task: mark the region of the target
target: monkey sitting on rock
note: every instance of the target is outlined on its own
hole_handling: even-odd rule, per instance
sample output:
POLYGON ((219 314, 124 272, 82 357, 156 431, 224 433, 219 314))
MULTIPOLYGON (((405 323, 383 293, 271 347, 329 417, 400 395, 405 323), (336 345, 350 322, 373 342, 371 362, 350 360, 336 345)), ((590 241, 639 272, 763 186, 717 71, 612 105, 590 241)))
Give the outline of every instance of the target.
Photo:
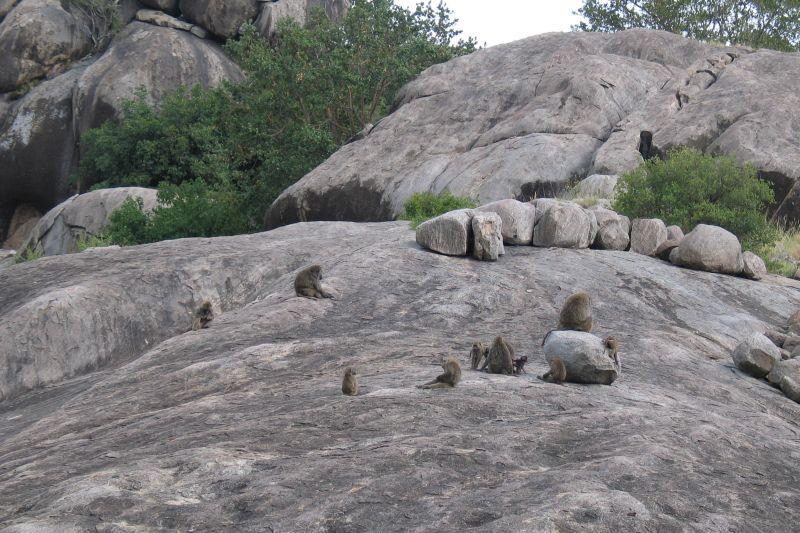
POLYGON ((206 329, 208 325, 214 318, 213 310, 210 301, 204 301, 195 313, 192 328, 194 330, 206 329))
POLYGON ((333 295, 323 290, 320 283, 321 275, 321 266, 315 264, 300 271, 295 278, 294 285, 295 291, 297 296, 312 298, 333 298, 333 295))
POLYGON ((489 347, 485 343, 481 342, 475 342, 470 353, 471 368, 476 371, 480 366, 483 361, 488 357, 489 351, 489 347))
POLYGON ((461 369, 458 360, 454 357, 448 357, 442 364, 442 366, 444 373, 438 376, 433 380, 423 385, 419 385, 418 388, 425 389, 448 388, 452 388, 456 386, 460 380, 461 376, 461 369))
MULTIPOLYGON (((587 332, 591 332, 593 322, 591 306, 591 298, 587 292, 578 292, 568 297, 565 302, 560 312, 558 330, 570 330, 587 332)), ((551 330, 545 336, 542 342, 543 347, 548 337, 553 330, 551 330)))
POLYGON ((514 348, 500 336, 495 338, 485 362, 481 370, 488 369, 488 373, 513 375, 515 367, 514 365, 515 353, 514 348))
POLYGON ((355 396, 358 394, 357 373, 353 368, 347 368, 345 372, 342 384, 342 392, 344 395, 355 396))

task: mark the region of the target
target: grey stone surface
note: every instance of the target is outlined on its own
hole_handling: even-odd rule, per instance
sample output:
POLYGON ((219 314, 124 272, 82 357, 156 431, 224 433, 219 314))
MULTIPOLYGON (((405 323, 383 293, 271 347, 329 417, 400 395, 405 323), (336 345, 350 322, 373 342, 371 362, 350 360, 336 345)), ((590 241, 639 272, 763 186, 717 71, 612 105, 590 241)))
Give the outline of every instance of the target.
POLYGON ((78 239, 84 236, 99 235, 108 224, 111 216, 129 197, 142 198, 144 211, 150 211, 156 206, 157 190, 137 187, 120 187, 94 191, 74 196, 55 207, 43 216, 32 229, 22 247, 29 247, 43 252, 47 256, 76 252, 78 239))
POLYGON ((800 382, 800 358, 792 358, 788 360, 781 360, 776 362, 767 376, 767 380, 774 385, 780 386, 783 378, 788 377, 793 380, 800 382))
POLYGON ((573 203, 566 202, 552 205, 549 209, 546 209, 534 228, 533 245, 541 247, 580 248, 588 248, 594 241, 597 233, 598 225, 593 212, 588 211, 573 203))
POLYGON ((416 242, 421 246, 427 249, 441 254, 461 256, 467 255, 473 240, 472 224, 473 210, 469 209, 463 209, 446 213, 420 224, 416 229, 416 242))
POLYGON ((136 19, 139 21, 163 27, 171 28, 184 31, 191 31, 193 25, 190 23, 176 18, 161 11, 149 9, 142 9, 136 12, 136 19))
POLYGON ((717 226, 699 224, 682 240, 680 245, 670 257, 670 261, 680 266, 713 272, 737 275, 743 271, 743 263, 741 246, 737 237, 726 230, 717 226))
POLYGON ((157 9, 171 14, 175 14, 178 12, 179 4, 179 0, 138 0, 143 4, 154 9, 157 9))
POLYGON ((733 360, 735 365, 743 371, 755 377, 762 378, 767 376, 777 362, 781 361, 780 350, 767 337, 760 333, 753 333, 745 339, 737 346, 733 352, 733 360))
POLYGON ((654 256, 659 248, 659 246, 667 240, 667 233, 666 226, 662 220, 658 219, 636 219, 632 221, 631 232, 631 251, 644 255, 650 256, 654 256))
POLYGON ((305 23, 312 9, 319 8, 323 9, 327 16, 335 20, 341 19, 347 12, 351 4, 350 0, 279 0, 270 2, 261 2, 259 14, 255 22, 256 27, 261 34, 270 38, 275 32, 278 21, 284 18, 291 18, 301 24, 305 23))
POLYGON ((501 262, 489 263, 428 253, 417 246, 407 223, 305 223, 261 234, 211 239, 184 239, 136 247, 44 258, 0 271, 0 369, 5 395, 10 383, 50 386, 4 400, 0 409, 0 526, 23 531, 159 530, 238 531, 631 531, 736 530, 792 531, 798 522, 796 438, 800 407, 768 384, 731 370, 730 352, 746 332, 783 322, 800 304, 800 283, 770 276, 763 283, 683 269, 628 252, 509 247, 501 262), (560 302, 575 289, 593 293, 596 336, 617 335, 626 371, 610 386, 544 383, 535 378, 548 368, 539 344, 557 319, 560 302), (415 389, 438 373, 442 355, 459 356, 465 369, 472 342, 500 334, 531 360, 518 378, 465 371, 461 383, 447 392, 415 389), (338 292, 336 300, 317 301, 293 296, 292 277, 302 266, 321 262, 326 284, 338 292), (188 332, 193 308, 208 297, 219 312, 208 330, 188 332), (360 369, 360 396, 343 397, 340 376, 348 365, 360 369), (75 376, 65 380, 61 364, 75 376))
POLYGON ((676 225, 667 226, 667 236, 668 240, 676 240, 680 241, 685 237, 684 233, 680 227, 676 225))
POLYGON ((181 0, 179 4, 181 13, 189 21, 202 27, 218 37, 226 39, 236 36, 243 23, 252 21, 257 17, 260 3, 256 0, 181 0))
POLYGON ((669 261, 672 253, 675 249, 679 246, 682 239, 668 239, 660 244, 653 255, 658 258, 664 260, 669 261))
POLYGON ((630 234, 631 228, 630 219, 611 210, 595 206, 589 209, 594 215, 597 222, 598 228, 593 247, 608 250, 626 250, 630 243, 630 234))
POLYGON ((780 387, 785 396, 795 402, 800 403, 800 380, 794 379, 790 377, 784 377, 780 383, 780 387))
POLYGON ((532 240, 534 226, 536 219, 536 207, 530 203, 517 201, 512 199, 506 199, 490 203, 479 207, 474 210, 477 212, 492 212, 498 214, 502 220, 502 230, 503 242, 507 244, 520 245, 530 245, 532 240))
POLYGON ((757 255, 749 251, 745 251, 742 255, 742 266, 743 264, 742 274, 749 279, 758 280, 762 279, 767 272, 766 266, 763 260, 757 255))
POLYGON ((594 174, 577 183, 571 191, 572 195, 576 198, 589 198, 591 197, 605 199, 613 199, 615 196, 615 188, 620 176, 615 175, 610 175, 594 174))
POLYGON ((8 228, 8 237, 0 248, 18 250, 26 239, 28 234, 36 224, 42 215, 35 207, 25 204, 21 204, 15 209, 8 228))
POLYGON ((499 255, 505 254, 502 233, 503 221, 498 214, 491 212, 476 212, 473 216, 471 222, 473 237, 473 257, 480 260, 489 261, 497 261, 499 255))
POLYGON ((0 269, 9 267, 14 264, 16 254, 17 254, 16 250, 6 249, 0 249, 0 269))
POLYGON ((543 348, 545 358, 548 363, 555 357, 561 358, 567 369, 567 381, 576 383, 610 385, 615 381, 618 375, 618 370, 607 353, 603 339, 589 333, 577 331, 553 331, 547 335, 543 348))

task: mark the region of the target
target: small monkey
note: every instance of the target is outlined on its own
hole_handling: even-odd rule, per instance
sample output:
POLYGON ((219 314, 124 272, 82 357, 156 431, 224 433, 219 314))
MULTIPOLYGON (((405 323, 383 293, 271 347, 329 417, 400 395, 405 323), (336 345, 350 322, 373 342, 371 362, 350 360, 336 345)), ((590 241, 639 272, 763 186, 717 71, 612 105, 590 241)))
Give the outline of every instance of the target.
POLYGON ((210 301, 204 301, 195 313, 192 329, 195 330, 206 329, 208 325, 214 318, 213 310, 210 301))
POLYGON ((524 371, 524 367, 528 360, 528 356, 522 356, 513 360, 514 367, 514 374, 527 373, 524 371))
POLYGON ((607 355, 613 360, 616 367, 618 371, 621 371, 621 361, 618 352, 619 344, 615 337, 609 336, 604 339, 604 344, 606 348, 607 355))
POLYGON ((294 286, 297 296, 313 298, 334 298, 331 294, 323 290, 318 280, 322 279, 320 265, 312 265, 300 271, 297 275, 294 282, 294 286))
POLYGON ((474 370, 478 369, 484 359, 488 357, 489 349, 484 342, 474 342, 472 348, 470 355, 471 367, 474 370))
POLYGON ((555 357, 550 362, 550 370, 538 378, 544 381, 551 383, 561 384, 566 381, 567 373, 565 364, 561 358, 555 357))
POLYGON ((591 332, 592 326, 592 321, 591 298, 587 292, 578 292, 568 297, 565 302, 560 313, 559 320, 559 330, 573 330, 578 331, 591 332))
POLYGON ((488 373, 513 375, 514 371, 514 359, 515 353, 513 347, 509 344, 500 336, 495 338, 491 347, 487 358, 481 370, 488 368, 488 373))
POLYGON ((444 373, 438 376, 433 380, 423 385, 417 387, 423 389, 448 388, 454 388, 460 380, 461 376, 461 369, 458 360, 454 357, 449 357, 443 361, 442 366, 444 373))
POLYGON ((342 393, 345 395, 354 396, 358 395, 357 373, 353 368, 347 368, 345 372, 342 384, 342 393))

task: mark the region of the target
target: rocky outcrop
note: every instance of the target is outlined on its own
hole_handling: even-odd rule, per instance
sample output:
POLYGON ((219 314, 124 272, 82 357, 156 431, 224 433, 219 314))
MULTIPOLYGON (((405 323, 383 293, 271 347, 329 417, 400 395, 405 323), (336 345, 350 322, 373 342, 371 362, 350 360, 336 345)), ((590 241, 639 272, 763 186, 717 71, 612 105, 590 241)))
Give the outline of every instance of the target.
POLYGON ((255 21, 255 25, 261 35, 269 37, 273 35, 277 28, 277 24, 281 19, 290 18, 301 24, 305 23, 312 10, 321 9, 333 20, 338 20, 344 17, 349 9, 351 4, 350 0, 277 0, 260 3, 259 15, 255 21))
MULTIPOLYGON (((304 220, 347 217, 314 207, 317 197, 335 201, 348 186, 363 189, 378 199, 362 213, 362 220, 386 219, 385 205, 390 205, 389 217, 399 214, 407 197, 416 192, 438 192, 447 189, 455 195, 476 196, 482 203, 512 197, 526 200, 538 196, 552 196, 572 182, 594 174, 623 174, 643 162, 638 150, 641 131, 652 131, 655 145, 662 150, 683 144, 710 153, 729 154, 741 162, 752 162, 775 186, 779 203, 800 176, 800 150, 791 140, 799 136, 797 79, 800 75, 800 58, 798 54, 716 47, 658 31, 632 30, 613 34, 574 33, 546 34, 490 48, 430 68, 400 91, 393 113, 377 124, 364 139, 347 145, 275 200, 264 220, 268 227, 304 220)), ((784 202, 777 213, 792 220, 800 220, 800 210, 784 202)))
POLYGON ((594 242, 598 228, 597 221, 592 211, 588 211, 573 203, 566 202, 552 205, 544 213, 538 221, 534 229, 533 245, 541 247, 576 248, 587 248, 594 242))
POLYGON ((121 187, 117 188, 103 189, 75 196, 60 204, 44 215, 29 233, 23 247, 39 251, 47 256, 76 252, 79 239, 99 235, 108 224, 111 216, 128 198, 141 198, 144 211, 152 211, 157 202, 157 190, 135 187, 121 187))
POLYGON ((658 250, 660 245, 667 240, 667 233, 666 226, 662 220, 658 219, 636 219, 632 221, 631 232, 631 251, 644 255, 654 256, 658 250))
POLYGON ((794 495, 800 470, 795 456, 800 407, 768 384, 732 370, 730 352, 748 332, 780 323, 800 306, 800 283, 768 276, 762 283, 682 269, 629 252, 509 247, 500 262, 488 263, 421 251, 406 222, 376 224, 306 223, 262 234, 210 239, 183 239, 136 247, 44 258, 0 271, 0 367, 5 385, 16 382, 17 394, 3 401, 0 428, 0 526, 23 530, 384 531, 465 530, 540 531, 609 531, 738 530, 793 531, 800 513, 794 495), (593 298, 596 336, 617 335, 625 369, 611 386, 544 383, 535 377, 548 370, 540 341, 556 323, 560 304, 574 290, 589 290, 593 298), (473 342, 501 334, 529 359, 526 375, 505 376, 470 371, 466 360, 473 342), (341 294, 336 300, 295 298, 291 281, 299 268, 321 262, 327 284, 341 294), (415 387, 438 375, 441 356, 459 356, 465 372, 453 390, 421 391, 415 387), (208 329, 189 332, 192 309, 207 297, 219 311, 208 329), (359 369, 359 396, 341 395, 341 375, 348 365, 359 369), (18 387, 50 383, 29 394, 18 387), (77 374, 64 381, 63 368, 77 374))
POLYGON ((615 197, 615 189, 620 176, 613 175, 605 175, 595 174, 582 180, 575 185, 571 191, 572 195, 576 198, 589 198, 612 199, 615 197))
POLYGON ((35 207, 24 204, 17 207, 12 216, 8 232, 8 237, 3 244, 1 248, 19 250, 30 232, 40 219, 42 215, 35 207))
POLYGON ((258 14, 260 3, 256 0, 180 0, 180 10, 184 17, 193 23, 201 26, 219 38, 226 39, 237 36, 240 26, 246 22, 254 20, 258 14))
POLYGON ((677 265, 695 269, 737 275, 743 271, 743 262, 741 246, 737 237, 723 228, 704 224, 699 224, 684 238, 670 256, 670 261, 677 265))
POLYGON ((746 277, 750 279, 758 280, 762 279, 767 272, 767 268, 762 258, 751 252, 747 251, 742 254, 742 266, 743 264, 742 274, 746 277))

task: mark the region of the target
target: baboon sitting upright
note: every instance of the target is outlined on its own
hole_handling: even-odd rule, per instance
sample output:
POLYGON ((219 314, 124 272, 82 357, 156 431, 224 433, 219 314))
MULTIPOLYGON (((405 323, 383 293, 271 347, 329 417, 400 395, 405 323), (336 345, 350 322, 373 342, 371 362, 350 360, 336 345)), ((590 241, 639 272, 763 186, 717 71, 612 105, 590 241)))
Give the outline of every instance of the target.
POLYGON ((304 269, 297 274, 294 282, 294 286, 297 296, 313 298, 333 298, 333 295, 323 290, 319 281, 321 278, 321 265, 313 265, 304 269))
POLYGON ((438 376, 433 380, 423 385, 417 387, 423 389, 448 388, 454 388, 460 380, 461 376, 461 370, 460 365, 457 359, 453 357, 448 357, 442 364, 442 366, 444 373, 438 376))
POLYGON ((345 395, 355 396, 358 394, 357 373, 353 368, 347 368, 344 375, 342 386, 342 393, 345 395))
POLYGON ((488 373, 513 375, 515 367, 514 364, 515 353, 513 347, 509 344, 499 335, 494 340, 485 363, 481 370, 488 368, 488 373))
POLYGON ((214 319, 214 313, 210 301, 204 301, 195 313, 192 326, 193 330, 198 330, 207 328, 209 323, 214 319))
POLYGON ((591 332, 593 323, 591 305, 591 298, 587 292, 578 292, 568 297, 565 302, 560 313, 559 322, 559 330, 573 330, 578 331, 591 332))
POLYGON ((489 353, 489 349, 484 342, 475 342, 472 347, 470 355, 471 368, 474 370, 478 369, 485 358, 487 358, 489 353))

